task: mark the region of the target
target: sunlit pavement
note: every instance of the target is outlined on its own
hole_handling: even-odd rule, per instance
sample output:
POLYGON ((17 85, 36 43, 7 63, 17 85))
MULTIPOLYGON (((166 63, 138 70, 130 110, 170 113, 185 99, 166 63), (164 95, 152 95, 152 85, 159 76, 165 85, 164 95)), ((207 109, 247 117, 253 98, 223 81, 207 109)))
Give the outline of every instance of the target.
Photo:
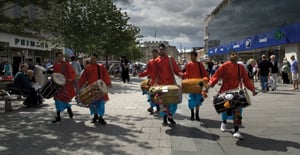
MULTIPOLYGON (((55 109, 53 99, 46 100, 43 106, 32 108, 26 108, 20 103, 13 103, 13 112, 4 112, 4 103, 0 102, 0 154, 6 154, 17 155, 21 154, 46 155, 67 155, 72 154, 85 155, 95 154, 150 155, 167 155, 171 154, 186 155, 207 154, 216 155, 243 155, 252 154, 267 155, 290 154, 300 154, 300 91, 293 91, 289 89, 293 86, 280 84, 277 90, 266 93, 260 93, 254 97, 251 96, 252 101, 252 105, 243 110, 243 128, 240 129, 241 133, 245 138, 244 140, 237 140, 232 137, 232 121, 228 121, 228 131, 224 132, 220 132, 220 116, 215 112, 211 98, 216 92, 215 88, 211 89, 200 110, 200 114, 201 122, 193 121, 189 121, 190 113, 187 104, 187 95, 183 95, 183 102, 179 104, 175 119, 177 126, 162 126, 162 122, 157 113, 150 115, 147 111, 148 105, 146 101, 146 95, 142 95, 140 88, 140 79, 133 77, 129 83, 124 83, 118 78, 113 78, 113 86, 110 91, 109 95, 110 99, 106 104, 106 113, 104 117, 108 124, 106 126, 90 123, 92 117, 89 115, 89 111, 87 107, 72 102, 72 107, 74 114, 74 118, 70 119, 66 111, 62 115, 62 122, 54 124, 51 123, 55 115, 55 109)), ((255 86, 259 86, 258 82, 255 86)))

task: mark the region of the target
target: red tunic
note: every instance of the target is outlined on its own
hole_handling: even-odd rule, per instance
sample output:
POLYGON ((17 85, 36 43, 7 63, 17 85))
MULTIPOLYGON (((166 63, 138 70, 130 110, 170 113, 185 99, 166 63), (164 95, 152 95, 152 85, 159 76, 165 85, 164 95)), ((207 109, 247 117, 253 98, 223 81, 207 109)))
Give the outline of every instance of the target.
POLYGON ((174 76, 171 70, 170 64, 170 60, 168 60, 171 58, 171 61, 173 65, 174 74, 179 75, 180 72, 181 74, 181 71, 177 64, 176 63, 173 57, 171 57, 169 58, 168 55, 164 55, 166 56, 160 56, 155 59, 155 66, 153 72, 154 80, 153 78, 154 83, 156 83, 160 85, 171 85, 175 84, 174 77, 174 76))
POLYGON ((193 61, 189 62, 186 66, 186 71, 183 76, 183 78, 189 78, 187 79, 198 78, 202 78, 206 77, 208 80, 209 78, 208 72, 205 69, 202 63, 200 62, 191 62, 193 61), (200 70, 199 67, 199 63, 200 65, 200 70), (203 76, 200 76, 201 75, 203 76))
POLYGON ((247 88, 253 92, 255 91, 254 85, 251 83, 246 70, 244 66, 239 64, 235 63, 230 62, 232 61, 227 61, 214 73, 209 82, 209 85, 213 87, 219 80, 222 80, 222 87, 221 87, 219 92, 222 93, 222 92, 238 88, 241 80, 246 88, 247 88), (240 78, 242 79, 239 79, 238 71, 238 67, 240 72, 240 78))
MULTIPOLYGON (((154 74, 153 76, 154 71, 153 73, 155 65, 154 63, 156 62, 154 60, 156 59, 150 59, 147 64, 147 67, 145 71, 141 73, 139 73, 139 77, 142 77, 149 76, 150 79, 154 79, 154 74)), ((154 81, 152 80, 151 80, 151 84, 152 86, 154 81)))
MULTIPOLYGON (((99 79, 98 76, 98 65, 100 68, 100 79, 104 81, 107 86, 111 86, 111 80, 109 75, 105 67, 101 64, 91 64, 87 65, 82 74, 80 77, 78 84, 80 89, 84 84, 91 84, 99 79)), ((106 95, 102 98, 106 101, 110 100, 109 99, 108 94, 104 94, 106 95)))
POLYGON ((68 63, 64 61, 60 62, 62 63, 55 63, 53 67, 54 74, 55 73, 59 73, 63 74, 66 79, 66 83, 62 89, 54 96, 54 100, 55 99, 65 102, 70 102, 72 99, 76 94, 75 90, 74 85, 73 83, 76 77, 76 74, 72 66, 68 63), (71 80, 73 81, 70 81, 71 80))

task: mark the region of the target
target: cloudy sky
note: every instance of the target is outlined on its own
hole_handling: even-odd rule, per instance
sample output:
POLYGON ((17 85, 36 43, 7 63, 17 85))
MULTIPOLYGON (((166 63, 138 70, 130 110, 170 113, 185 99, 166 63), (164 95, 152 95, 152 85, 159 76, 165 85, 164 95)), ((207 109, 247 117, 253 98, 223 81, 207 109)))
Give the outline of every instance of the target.
POLYGON ((193 47, 201 47, 205 44, 203 42, 204 34, 204 30, 203 26, 204 20, 222 0, 113 0, 117 7, 127 12, 127 13, 130 18, 129 22, 141 28, 141 34, 144 36, 143 41, 169 41, 170 45, 175 46, 179 49, 185 49, 187 50, 193 47))

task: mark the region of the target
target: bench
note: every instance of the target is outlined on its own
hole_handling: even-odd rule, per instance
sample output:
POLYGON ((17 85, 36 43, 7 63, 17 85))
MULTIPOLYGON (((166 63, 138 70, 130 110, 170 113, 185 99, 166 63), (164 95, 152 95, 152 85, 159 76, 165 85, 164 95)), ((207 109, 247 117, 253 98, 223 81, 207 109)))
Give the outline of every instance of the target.
POLYGON ((12 102, 15 101, 23 101, 27 98, 24 96, 20 93, 17 92, 20 92, 16 89, 12 87, 13 82, 5 80, 6 81, 0 80, 0 101, 4 101, 4 107, 5 111, 12 111, 12 102))

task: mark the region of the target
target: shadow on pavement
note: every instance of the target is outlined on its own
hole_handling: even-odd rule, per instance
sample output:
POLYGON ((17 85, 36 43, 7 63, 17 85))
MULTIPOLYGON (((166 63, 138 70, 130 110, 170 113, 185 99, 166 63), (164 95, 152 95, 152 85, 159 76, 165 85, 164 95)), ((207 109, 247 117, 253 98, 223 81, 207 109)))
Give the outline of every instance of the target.
POLYGON ((177 125, 169 129, 168 129, 164 132, 167 132, 165 133, 171 136, 177 136, 191 138, 198 138, 205 139, 213 141, 218 140, 220 136, 215 134, 209 133, 203 131, 198 128, 194 127, 189 127, 181 125, 177 125))
POLYGON ((272 139, 265 138, 259 137, 245 133, 242 133, 242 134, 245 138, 245 140, 241 141, 237 141, 237 146, 251 148, 251 149, 267 151, 277 151, 286 152, 288 151, 288 147, 293 147, 297 149, 300 149, 300 144, 295 142, 287 141, 272 139))
POLYGON ((0 136, 1 140, 0 149, 0 154, 41 154, 45 155, 66 154, 93 154, 97 153, 110 154, 128 154, 122 150, 124 145, 122 143, 130 143, 142 148, 151 149, 149 143, 138 140, 136 135, 141 131, 138 131, 129 129, 113 124, 107 124, 106 126, 90 124, 85 115, 75 114, 75 119, 69 119, 66 112, 62 113, 62 122, 54 124, 51 123, 54 114, 47 109, 38 109, 28 108, 21 111, 15 111, 8 113, 0 114, 0 136))

